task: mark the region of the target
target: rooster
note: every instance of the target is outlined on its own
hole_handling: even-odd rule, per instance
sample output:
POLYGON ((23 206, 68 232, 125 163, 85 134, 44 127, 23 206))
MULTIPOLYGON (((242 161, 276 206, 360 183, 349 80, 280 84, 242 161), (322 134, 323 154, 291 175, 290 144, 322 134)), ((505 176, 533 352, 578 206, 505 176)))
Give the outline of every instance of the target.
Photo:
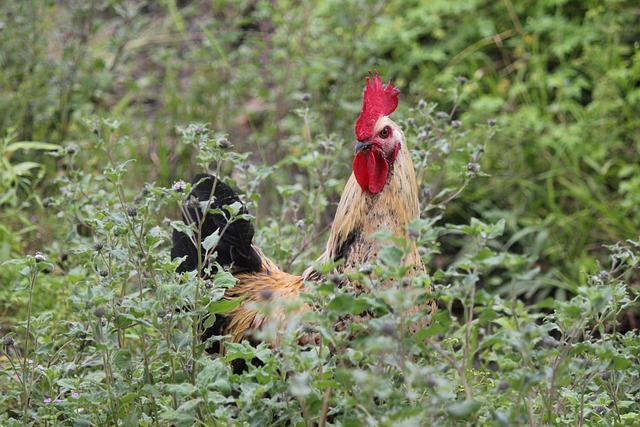
MULTIPOLYGON (((376 232, 384 230, 407 240, 409 249, 403 260, 405 266, 410 267, 409 274, 416 275, 425 270, 415 242, 409 238, 406 226, 419 216, 418 191, 415 172, 403 130, 388 117, 397 108, 399 89, 392 86, 391 80, 384 86, 377 71, 366 78, 362 109, 355 125, 356 140, 352 174, 347 183, 339 203, 324 253, 318 259, 318 263, 337 263, 336 273, 340 274, 358 270, 361 266, 375 261, 381 249, 392 243, 371 237, 376 232)), ((206 332, 206 336, 217 335, 229 336, 228 340, 235 343, 252 336, 252 331, 260 330, 269 322, 285 322, 288 314, 284 309, 275 309, 267 315, 256 309, 260 304, 271 303, 281 306, 290 301, 299 303, 300 311, 312 310, 311 306, 299 302, 299 293, 305 289, 305 282, 322 280, 322 276, 311 266, 300 277, 282 271, 252 243, 254 231, 250 222, 242 217, 227 223, 226 216, 215 209, 241 201, 231 188, 212 175, 195 176, 193 195, 200 201, 210 201, 210 208, 219 213, 203 213, 199 206, 186 208, 183 218, 186 224, 196 223, 201 235, 199 239, 174 230, 172 258, 185 257, 177 272, 194 270, 198 268, 198 251, 192 242, 200 241, 217 230, 222 230, 216 249, 218 265, 227 266, 237 280, 235 286, 225 292, 225 299, 244 297, 241 304, 223 316, 218 316, 212 328, 206 332)), ((369 291, 359 283, 343 277, 338 286, 356 295, 369 291)), ((410 310, 410 315, 427 308, 433 313, 436 307, 434 300, 410 310)), ((224 348, 217 341, 210 350, 224 354, 224 348)), ((385 281, 380 286, 392 286, 392 281, 385 281)), ((412 325, 412 331, 426 323, 412 325)), ((243 205, 239 213, 247 213, 243 205)))

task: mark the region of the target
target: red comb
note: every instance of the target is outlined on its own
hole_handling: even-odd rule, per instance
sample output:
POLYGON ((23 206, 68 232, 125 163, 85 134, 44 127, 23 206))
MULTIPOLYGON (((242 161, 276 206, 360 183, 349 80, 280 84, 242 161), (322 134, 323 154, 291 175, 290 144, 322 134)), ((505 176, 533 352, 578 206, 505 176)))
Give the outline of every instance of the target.
POLYGON ((363 140, 369 138, 373 133, 373 129, 378 119, 382 116, 388 116, 397 108, 398 100, 399 88, 394 88, 391 81, 384 87, 380 77, 376 69, 375 75, 369 70, 369 77, 366 78, 366 84, 364 89, 363 102, 363 107, 355 125, 355 131, 357 140, 363 140))

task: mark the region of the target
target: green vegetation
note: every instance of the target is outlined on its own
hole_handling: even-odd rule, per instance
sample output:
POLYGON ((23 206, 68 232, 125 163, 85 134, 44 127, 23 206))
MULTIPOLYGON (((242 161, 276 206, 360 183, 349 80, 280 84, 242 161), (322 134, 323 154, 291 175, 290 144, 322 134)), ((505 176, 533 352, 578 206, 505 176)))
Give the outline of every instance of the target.
MULTIPOLYGON (((10 0, 0 4, 0 324, 0 425, 67 425, 465 425, 488 426, 543 425, 634 426, 640 424, 640 338, 637 331, 640 198, 640 12, 635 2, 620 0, 586 1, 381 1, 265 2, 10 0), (411 225, 431 275, 414 279, 417 292, 394 289, 355 299, 336 290, 331 282, 313 285, 309 297, 324 310, 302 319, 323 338, 318 347, 299 348, 295 328, 262 332, 279 340, 278 348, 230 345, 224 359, 208 356, 193 333, 203 315, 229 309, 220 299, 231 278, 220 272, 213 289, 192 275, 177 278, 169 252, 172 226, 188 193, 172 184, 206 170, 216 172, 244 196, 256 223, 256 243, 285 270, 298 274, 319 255, 351 166, 354 124, 367 71, 375 68, 401 88, 401 104, 393 116, 406 130, 422 191, 422 218, 411 225), (429 327, 410 337, 399 309, 429 296, 419 290, 432 283, 442 307, 429 327), (332 329, 337 316, 368 310, 377 313, 355 338, 332 329), (241 374, 232 374, 229 361, 238 358, 263 362, 241 374)), ((397 266, 402 248, 391 248, 360 275, 366 283, 404 274, 397 266)))

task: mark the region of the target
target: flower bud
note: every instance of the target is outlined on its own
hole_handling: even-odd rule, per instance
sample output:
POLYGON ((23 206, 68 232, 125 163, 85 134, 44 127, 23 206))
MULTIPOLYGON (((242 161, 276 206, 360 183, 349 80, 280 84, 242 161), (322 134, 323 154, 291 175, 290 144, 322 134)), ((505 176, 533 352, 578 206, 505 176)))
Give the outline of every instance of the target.
POLYGON ((329 276, 329 282, 335 285, 339 284, 341 282, 341 278, 339 274, 334 273, 329 276))
POLYGON ((188 208, 194 209, 198 209, 200 206, 200 201, 196 198, 192 196, 186 201, 185 206, 188 208))
POLYGON ((468 170, 471 172, 477 172, 480 170, 480 166, 479 164, 474 162, 470 162, 467 166, 467 170, 468 170))
POLYGON ((424 188, 423 193, 423 198, 427 200, 430 200, 432 196, 432 194, 430 188, 424 188))
POLYGON ((259 293, 260 298, 264 301, 268 301, 272 299, 274 295, 274 291, 272 289, 268 288, 261 290, 259 293))
POLYGON ((127 215, 132 218, 136 217, 138 213, 136 208, 132 206, 130 206, 126 208, 127 215))
POLYGON ((392 323, 386 322, 381 325, 381 326, 380 330, 383 335, 388 336, 395 336, 397 332, 397 328, 392 323))

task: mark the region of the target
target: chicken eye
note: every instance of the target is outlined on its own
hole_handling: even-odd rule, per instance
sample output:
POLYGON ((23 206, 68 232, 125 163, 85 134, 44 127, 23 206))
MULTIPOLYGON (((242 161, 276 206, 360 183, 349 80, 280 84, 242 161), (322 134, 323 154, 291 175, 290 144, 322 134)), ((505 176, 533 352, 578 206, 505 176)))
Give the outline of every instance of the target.
POLYGON ((386 126, 380 131, 379 136, 384 139, 388 138, 391 132, 389 126, 386 126))

